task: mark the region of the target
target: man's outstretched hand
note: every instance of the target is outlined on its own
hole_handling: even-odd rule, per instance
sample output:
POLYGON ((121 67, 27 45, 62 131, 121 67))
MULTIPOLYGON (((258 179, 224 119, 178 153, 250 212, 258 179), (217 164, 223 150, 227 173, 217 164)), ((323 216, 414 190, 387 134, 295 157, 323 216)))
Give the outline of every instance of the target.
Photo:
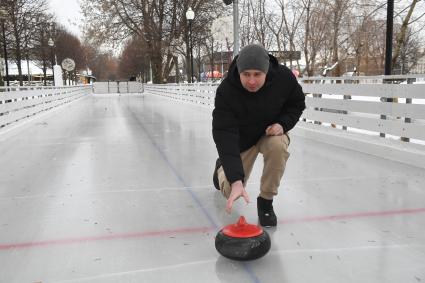
POLYGON ((234 201, 235 201, 242 196, 246 202, 247 203, 249 203, 249 197, 243 185, 242 181, 237 181, 231 184, 231 193, 227 201, 226 206, 226 211, 227 213, 231 213, 231 211, 234 201))

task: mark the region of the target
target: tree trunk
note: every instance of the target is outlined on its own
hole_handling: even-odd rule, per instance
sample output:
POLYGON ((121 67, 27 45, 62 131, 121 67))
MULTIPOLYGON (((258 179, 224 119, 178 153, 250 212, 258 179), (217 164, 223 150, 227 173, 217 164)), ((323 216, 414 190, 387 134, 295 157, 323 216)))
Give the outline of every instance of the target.
MULTIPOLYGON (((332 64, 339 62, 339 46, 338 42, 339 32, 339 26, 338 13, 341 12, 337 10, 335 11, 334 12, 334 16, 333 39, 332 50, 333 54, 332 59, 332 64)), ((339 76, 341 75, 341 71, 340 64, 338 63, 333 71, 334 76, 339 76)))
POLYGON ((47 69, 45 61, 43 61, 42 72, 43 70, 43 81, 44 81, 43 85, 46 86, 47 84, 47 78, 46 71, 47 69))
POLYGON ((22 86, 23 86, 22 66, 21 62, 22 58, 21 45, 20 39, 20 35, 16 25, 14 25, 14 29, 15 45, 15 58, 18 70, 18 75, 19 85, 22 86))
POLYGON ((306 71, 308 76, 313 76, 310 64, 310 56, 308 48, 308 44, 310 35, 310 4, 311 2, 309 1, 306 8, 306 21, 305 25, 304 44, 304 55, 306 63, 305 70, 306 71))
POLYGON ((392 63, 392 68, 394 68, 396 62, 400 54, 401 49, 404 44, 405 44, 406 34, 408 27, 410 19, 415 8, 415 6, 419 0, 413 0, 413 1, 407 14, 405 19, 404 19, 398 35, 397 34, 396 44, 395 48, 393 52, 392 63))
POLYGON ((210 62, 211 66, 211 78, 213 82, 214 80, 214 42, 212 39, 211 50, 211 60, 210 62))
POLYGON ((160 84, 164 83, 163 80, 162 63, 162 59, 160 55, 158 57, 158 54, 154 54, 156 55, 152 56, 152 65, 153 79, 153 83, 158 84, 160 84))

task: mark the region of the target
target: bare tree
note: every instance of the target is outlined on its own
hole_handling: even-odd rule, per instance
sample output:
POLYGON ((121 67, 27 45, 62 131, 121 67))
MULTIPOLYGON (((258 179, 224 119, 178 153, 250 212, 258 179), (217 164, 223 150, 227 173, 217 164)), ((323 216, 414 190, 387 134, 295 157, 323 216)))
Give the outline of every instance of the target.
POLYGON ((308 76, 313 76, 316 65, 318 55, 324 44, 325 38, 327 33, 326 8, 319 3, 315 1, 311 0, 301 0, 300 4, 300 8, 304 10, 303 17, 304 26, 303 27, 303 33, 299 32, 299 41, 302 46, 304 57, 306 64, 305 68, 301 73, 307 73, 308 76))
MULTIPOLYGON (((415 10, 416 6, 420 0, 412 0, 411 4, 402 10, 398 15, 401 19, 401 26, 396 36, 396 40, 394 50, 392 56, 392 63, 393 69, 400 55, 405 57, 407 55, 402 53, 410 49, 408 48, 407 43, 413 41, 408 35, 412 33, 409 27, 412 23, 417 21, 425 15, 425 12, 422 10, 420 14, 413 18, 413 14, 415 10), (407 10, 407 14, 403 15, 405 10, 407 10)), ((403 62, 403 57, 402 60, 403 62)))
POLYGON ((48 44, 49 38, 56 39, 53 37, 52 30, 53 23, 51 20, 51 16, 43 13, 39 13, 35 19, 32 25, 31 36, 31 48, 30 46, 31 54, 31 58, 36 66, 42 69, 43 75, 43 79, 44 85, 47 85, 47 69, 52 65, 48 63, 51 61, 51 48, 48 44))
POLYGON ((239 22, 240 30, 240 34, 239 34, 241 46, 244 46, 253 42, 255 37, 253 31, 253 23, 252 25, 253 20, 253 16, 251 12, 251 7, 249 4, 250 0, 242 0, 239 6, 243 9, 239 9, 240 13, 239 22))
POLYGON ((47 5, 45 0, 3 0, 3 5, 8 14, 8 23, 10 35, 10 48, 12 51, 12 57, 17 65, 18 71, 18 78, 21 86, 23 83, 22 67, 21 63, 24 58, 25 53, 26 53, 24 49, 29 40, 28 33, 34 27, 30 24, 35 22, 34 19, 39 15, 43 13, 47 10, 47 5))
POLYGON ((261 44, 267 49, 272 45, 273 39, 270 34, 266 20, 267 15, 265 13, 262 3, 256 0, 249 0, 248 4, 250 8, 248 11, 252 14, 252 24, 254 32, 254 39, 256 42, 261 44))
POLYGON ((267 49, 273 46, 275 41, 274 38, 275 35, 269 29, 269 24, 266 19, 269 15, 265 15, 266 11, 264 7, 264 1, 250 0, 244 0, 240 5, 242 8, 240 14, 240 40, 242 46, 253 43, 258 43, 262 45, 267 49))
POLYGON ((152 65, 154 78, 154 82, 161 83, 167 77, 175 58, 176 46, 180 45, 185 41, 187 45, 188 23, 185 17, 186 12, 190 6, 195 13, 195 18, 193 22, 195 31, 207 22, 217 16, 219 8, 223 6, 220 1, 196 0, 192 1, 186 0, 182 1, 172 0, 142 0, 138 1, 130 0, 83 0, 81 5, 85 7, 85 17, 88 24, 87 31, 87 36, 95 39, 101 43, 109 43, 116 44, 129 37, 136 36, 143 37, 148 47, 148 56, 152 65))
POLYGON ((58 26, 56 33, 56 52, 57 58, 59 62, 66 58, 70 58, 74 60, 76 65, 76 70, 83 69, 86 67, 86 61, 83 47, 78 37, 74 35, 61 26, 58 26))
MULTIPOLYGON (((366 72, 379 73, 383 60, 385 36, 383 31, 385 20, 385 0, 358 1, 348 0, 321 0, 317 1, 307 0, 280 0, 268 1, 240 0, 240 38, 242 46, 255 42, 263 44, 266 48, 281 51, 288 51, 302 50, 306 68, 300 71, 312 76, 325 66, 339 62, 332 73, 337 76, 342 74, 344 67, 366 72)), ((136 36, 142 38, 146 45, 144 60, 153 67, 154 82, 163 82, 177 63, 177 56, 181 55, 185 58, 184 63, 189 74, 189 31, 185 13, 190 6, 195 12, 195 19, 192 25, 194 50, 198 52, 198 57, 211 53, 214 40, 210 29, 213 19, 225 11, 222 1, 192 0, 138 0, 83 0, 88 24, 86 36, 95 42, 119 45, 124 39, 136 36)), ((418 37, 416 44, 412 36, 417 33, 421 27, 425 27, 425 13, 418 7, 425 2, 414 0, 407 6, 400 6, 404 2, 400 1, 397 18, 401 18, 396 39, 393 60, 398 56, 398 64, 416 56, 402 55, 406 52, 418 54, 413 47, 424 42, 418 37), (405 45, 410 42, 412 48, 405 45)), ((200 59, 198 58, 198 72, 200 72, 200 59)), ((297 61, 298 69, 302 66, 297 61)), ((228 41, 227 47, 231 46, 228 41)))
MULTIPOLYGON (((284 22, 285 32, 286 32, 289 43, 290 58, 289 59, 291 69, 293 68, 292 64, 293 60, 292 54, 296 49, 295 37, 298 32, 299 26, 301 22, 302 16, 304 14, 305 10, 301 8, 298 4, 298 1, 290 0, 285 8, 285 0, 278 0, 282 13, 282 17, 284 22)), ((297 60, 298 69, 300 69, 299 61, 297 60)))
POLYGON ((110 51, 101 51, 100 47, 91 42, 86 39, 82 44, 82 50, 85 64, 85 68, 89 68, 92 72, 92 75, 95 76, 98 81, 116 80, 121 77, 118 73, 118 68, 119 64, 113 53, 110 51))
POLYGON ((421 44, 412 29, 408 28, 405 32, 403 43, 400 48, 398 52, 398 56, 394 60, 392 65, 393 71, 397 71, 401 74, 407 74, 417 63, 420 58, 425 55, 423 50, 421 50, 421 44))
MULTIPOLYGON (((341 76, 341 64, 340 58, 341 38, 342 33, 347 27, 347 20, 350 14, 351 0, 325 0, 324 4, 329 12, 328 17, 329 20, 328 25, 330 33, 330 43, 332 55, 332 64, 338 63, 333 71, 335 76, 341 76)), ((346 52, 343 53, 346 54, 346 52)))
MULTIPOLYGON (((347 50, 348 62, 346 62, 345 67, 353 71, 360 72, 367 74, 370 72, 369 67, 369 60, 375 56, 381 57, 381 51, 385 46, 385 37, 382 37, 382 29, 385 28, 385 21, 376 20, 378 13, 382 11, 386 7, 386 2, 379 0, 374 2, 364 1, 355 5, 354 9, 356 16, 351 18, 351 20, 347 26, 347 35, 346 39, 348 46, 347 50)), ((373 69, 378 69, 375 65, 373 69)))
POLYGON ((97 80, 102 81, 114 81, 119 79, 118 70, 118 61, 113 55, 110 51, 106 53, 101 53, 96 56, 92 62, 91 68, 97 80))
POLYGON ((260 6, 262 13, 264 19, 268 29, 274 36, 277 47, 277 51, 281 54, 281 51, 286 50, 284 40, 285 36, 284 32, 284 17, 282 16, 284 12, 284 0, 275 0, 280 6, 280 13, 273 12, 273 8, 268 7, 265 0, 260 0, 260 6))
POLYGON ((146 57, 146 44, 142 38, 137 37, 128 41, 124 48, 119 61, 119 75, 121 78, 128 79, 132 77, 136 77, 141 74, 143 78, 145 78, 149 68, 148 61, 146 57))

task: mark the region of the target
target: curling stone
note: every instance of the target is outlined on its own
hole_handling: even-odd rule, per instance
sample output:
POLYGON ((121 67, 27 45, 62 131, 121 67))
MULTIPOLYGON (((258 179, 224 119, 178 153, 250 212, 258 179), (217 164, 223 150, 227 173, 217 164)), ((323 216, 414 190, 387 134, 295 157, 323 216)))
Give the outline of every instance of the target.
POLYGON ((227 258, 240 261, 253 260, 262 257, 270 250, 271 244, 270 238, 267 232, 257 225, 249 224, 246 221, 244 216, 241 216, 237 223, 229 225, 225 227, 217 233, 215 240, 215 246, 218 252, 223 256, 227 258))

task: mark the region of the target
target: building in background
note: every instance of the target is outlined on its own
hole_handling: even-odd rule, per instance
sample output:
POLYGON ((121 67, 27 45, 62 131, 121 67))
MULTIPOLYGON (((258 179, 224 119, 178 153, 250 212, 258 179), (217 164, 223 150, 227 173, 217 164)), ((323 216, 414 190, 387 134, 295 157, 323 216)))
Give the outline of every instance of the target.
MULTIPOLYGON (((21 63, 22 68, 23 84, 25 86, 44 86, 44 74, 42 68, 38 67, 33 61, 26 61, 26 60, 21 63)), ((76 81, 70 84, 91 84, 96 81, 96 77, 92 75, 92 71, 89 69, 85 70, 75 72, 76 81)), ((10 86, 19 86, 18 69, 16 63, 9 61, 8 68, 9 66, 9 76, 10 86)), ((53 86, 53 73, 51 68, 46 68, 46 86, 53 86)), ((5 67, 4 60, 0 60, 0 71, 2 86, 4 86, 6 82, 5 75, 5 67)))
MULTIPOLYGON (((33 86, 42 86, 44 83, 43 79, 44 77, 43 70, 37 66, 31 61, 22 61, 21 65, 22 69, 22 73, 24 86, 32 85, 33 86)), ((12 61, 8 61, 9 80, 11 86, 19 86, 18 72, 18 68, 16 63, 12 61)), ((53 79, 53 73, 51 69, 47 67, 46 71, 46 75, 47 85, 52 85, 53 79)), ((3 59, 1 65, 1 69, 0 71, 4 83, 6 81, 5 76, 5 65, 3 59)))

